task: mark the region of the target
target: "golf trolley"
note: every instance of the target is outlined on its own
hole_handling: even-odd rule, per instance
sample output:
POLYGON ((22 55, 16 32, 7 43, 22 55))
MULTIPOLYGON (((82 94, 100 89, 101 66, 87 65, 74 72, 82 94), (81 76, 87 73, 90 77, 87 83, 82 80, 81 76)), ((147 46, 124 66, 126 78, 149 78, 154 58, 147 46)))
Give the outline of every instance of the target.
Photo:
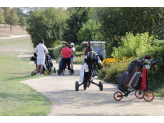
MULTIPOLYGON (((57 71, 58 75, 61 75, 63 73, 62 66, 62 57, 59 63, 59 69, 57 71)), ((74 70, 72 68, 71 70, 71 74, 73 75, 74 74, 74 70)), ((54 66, 54 71, 56 74, 56 68, 54 66)), ((66 64, 66 69, 68 69, 68 66, 66 64)))
MULTIPOLYGON (((45 75, 49 75, 47 74, 51 73, 53 65, 51 58, 51 55, 50 57, 47 53, 45 56, 45 63, 43 67, 43 74, 45 75)), ((34 56, 30 57, 30 59, 32 62, 33 60, 36 65, 37 67, 37 55, 38 54, 34 53, 34 56)), ((36 70, 35 70, 31 72, 31 76, 37 75, 36 74, 36 70)))
POLYGON ((80 74, 84 74, 82 76, 83 81, 80 85, 78 81, 76 81, 75 86, 75 90, 78 91, 80 86, 83 85, 84 90, 86 90, 87 86, 89 89, 90 84, 93 84, 99 87, 101 92, 103 89, 103 85, 101 81, 98 83, 100 84, 98 84, 94 82, 93 81, 93 77, 95 77, 95 71, 98 67, 99 71, 101 68, 101 61, 99 57, 96 53, 92 51, 92 52, 87 54, 84 59, 84 64, 82 65, 81 72, 80 74))
MULTIPOLYGON (((106 42, 104 41, 90 41, 91 45, 91 47, 92 47, 94 52, 96 52, 96 55, 97 53, 101 61, 106 58, 106 51, 105 46, 106 42)), ((97 76, 99 72, 99 70, 97 69, 95 69, 94 74, 97 76)), ((87 41, 83 41, 83 44, 87 44, 89 42, 87 41)))
POLYGON ((153 60, 151 60, 151 56, 150 55, 146 55, 143 59, 140 59, 138 60, 140 64, 137 63, 136 60, 129 65, 128 70, 132 69, 134 70, 134 74, 131 75, 126 72, 122 74, 121 75, 118 80, 118 85, 117 87, 120 91, 115 92, 113 96, 116 101, 120 101, 124 96, 127 97, 129 93, 135 91, 135 96, 139 99, 145 98, 143 99, 148 102, 149 102, 153 100, 154 99, 154 95, 153 92, 148 89, 148 75, 147 70, 151 69, 154 66, 159 62, 162 61, 162 58, 157 58, 157 54, 158 52, 157 50, 155 56, 153 60), (134 66, 136 62, 139 67, 135 67, 138 69, 133 69, 132 63, 134 66), (146 62, 150 64, 146 65, 145 64, 146 62), (122 94, 123 92, 124 94, 124 95, 122 94))

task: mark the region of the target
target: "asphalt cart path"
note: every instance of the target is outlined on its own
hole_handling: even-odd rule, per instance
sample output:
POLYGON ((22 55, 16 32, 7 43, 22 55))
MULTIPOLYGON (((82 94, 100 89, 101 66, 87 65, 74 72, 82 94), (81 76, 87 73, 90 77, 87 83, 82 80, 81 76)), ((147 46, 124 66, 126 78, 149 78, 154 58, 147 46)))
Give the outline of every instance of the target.
MULTIPOLYGON (((52 107, 51 112, 47 115, 50 116, 122 116, 120 115, 127 116, 164 116, 164 99, 161 99, 157 97, 156 96, 152 102, 147 102, 143 99, 139 99, 135 97, 135 92, 133 92, 127 97, 122 97, 124 98, 120 101, 115 101, 113 97, 113 95, 117 90, 116 85, 103 82, 103 87, 104 87, 103 91, 100 91, 99 87, 92 84, 90 86, 87 90, 83 91, 83 86, 80 86, 79 91, 75 91, 75 82, 79 80, 80 71, 81 65, 74 65, 75 74, 73 75, 69 75, 67 69, 65 75, 57 75, 57 73, 55 73, 51 75, 39 78, 27 80, 21 82, 30 86, 35 89, 35 90, 44 94, 52 103, 52 107)), ((100 80, 99 80, 95 78, 93 82, 99 83, 100 80)), ((58 64, 56 64, 54 60, 54 65, 58 70, 58 64)))

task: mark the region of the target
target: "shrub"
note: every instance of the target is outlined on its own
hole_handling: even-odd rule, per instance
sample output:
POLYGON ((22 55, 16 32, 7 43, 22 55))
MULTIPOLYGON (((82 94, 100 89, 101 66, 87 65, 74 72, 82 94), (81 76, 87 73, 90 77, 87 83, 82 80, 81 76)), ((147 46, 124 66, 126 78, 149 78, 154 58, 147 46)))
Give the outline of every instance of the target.
POLYGON ((84 55, 80 55, 82 56, 75 56, 75 59, 74 64, 82 64, 83 63, 82 59, 84 58, 84 55))
POLYGON ((146 33, 138 34, 137 33, 135 37, 132 33, 127 33, 126 36, 121 39, 122 41, 122 45, 117 48, 114 48, 114 50, 112 54, 113 57, 121 57, 125 56, 129 57, 134 56, 139 57, 143 57, 147 54, 150 54, 151 56, 150 52, 154 52, 154 47, 152 45, 154 36, 149 37, 149 35, 146 31, 146 33))
POLYGON ((76 45, 74 46, 77 52, 78 51, 83 51, 85 46, 84 45, 82 42, 80 45, 76 45))
POLYGON ((115 84, 116 84, 119 77, 123 72, 127 71, 127 69, 129 65, 135 58, 133 57, 130 58, 124 57, 123 56, 122 60, 117 58, 108 58, 103 60, 102 63, 103 68, 101 69, 99 74, 98 77, 100 79, 102 79, 107 82, 111 82, 115 84))
POLYGON ((58 46, 54 48, 53 52, 54 58, 58 58, 60 55, 61 49, 65 46, 61 45, 58 45, 58 46))

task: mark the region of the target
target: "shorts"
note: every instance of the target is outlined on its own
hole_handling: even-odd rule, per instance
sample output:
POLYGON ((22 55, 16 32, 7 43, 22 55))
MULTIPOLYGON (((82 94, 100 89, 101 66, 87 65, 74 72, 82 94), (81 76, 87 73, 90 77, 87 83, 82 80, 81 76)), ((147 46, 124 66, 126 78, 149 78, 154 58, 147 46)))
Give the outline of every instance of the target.
POLYGON ((45 59, 37 59, 37 65, 44 65, 45 59))
POLYGON ((74 62, 74 57, 71 57, 71 62, 74 62))

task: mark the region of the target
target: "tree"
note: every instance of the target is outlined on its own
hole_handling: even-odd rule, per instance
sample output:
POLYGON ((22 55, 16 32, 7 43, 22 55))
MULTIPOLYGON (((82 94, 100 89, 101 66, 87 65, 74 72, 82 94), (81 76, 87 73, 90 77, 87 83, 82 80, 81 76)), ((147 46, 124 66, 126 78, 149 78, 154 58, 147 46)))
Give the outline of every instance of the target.
POLYGON ((83 25, 79 32, 78 31, 77 37, 78 35, 78 39, 80 42, 85 41, 98 41, 103 40, 102 34, 99 32, 100 26, 99 22, 94 21, 96 20, 91 19, 90 18, 87 22, 82 24, 83 25))
POLYGON ((72 42, 80 44, 81 43, 78 39, 77 35, 79 31, 82 27, 82 23, 83 23, 87 22, 89 18, 89 14, 90 8, 82 7, 71 7, 73 8, 68 8, 68 10, 70 14, 69 18, 66 20, 66 24, 63 35, 63 39, 68 42, 72 42))
POLYGON ((9 21, 10 27, 10 31, 12 31, 12 26, 16 25, 14 26, 16 26, 19 20, 19 18, 16 12, 15 8, 12 8, 10 12, 10 16, 7 16, 7 21, 9 21))
POLYGON ((3 13, 1 7, 0 9, 0 23, 4 23, 5 21, 3 13))
POLYGON ((156 35, 160 37, 158 38, 164 38, 163 30, 164 26, 164 8, 162 7, 118 7, 120 8, 114 7, 104 7, 106 8, 100 7, 102 8, 95 8, 96 13, 96 17, 99 22, 101 25, 101 32, 103 35, 104 39, 107 43, 107 46, 110 51, 108 51, 109 55, 111 53, 113 48, 111 47, 117 47, 120 45, 121 41, 121 37, 126 35, 126 32, 132 32, 135 36, 135 34, 140 33, 149 32, 149 35, 156 35))
POLYGON ((27 25, 26 21, 26 17, 20 17, 19 21, 20 27, 22 27, 23 30, 25 25, 26 26, 27 25))
POLYGON ((63 32, 62 31, 65 25, 65 21, 67 17, 62 8, 55 8, 50 7, 46 8, 42 8, 34 10, 31 15, 27 22, 29 22, 27 28, 26 26, 26 31, 28 32, 31 37, 34 48, 38 44, 41 39, 44 39, 45 43, 46 46, 50 48, 51 47, 53 46, 54 42, 58 40, 62 40, 61 36, 63 32))
POLYGON ((5 23, 5 28, 7 23, 8 25, 9 23, 8 15, 9 17, 10 15, 10 7, 1 7, 4 13, 5 23))

